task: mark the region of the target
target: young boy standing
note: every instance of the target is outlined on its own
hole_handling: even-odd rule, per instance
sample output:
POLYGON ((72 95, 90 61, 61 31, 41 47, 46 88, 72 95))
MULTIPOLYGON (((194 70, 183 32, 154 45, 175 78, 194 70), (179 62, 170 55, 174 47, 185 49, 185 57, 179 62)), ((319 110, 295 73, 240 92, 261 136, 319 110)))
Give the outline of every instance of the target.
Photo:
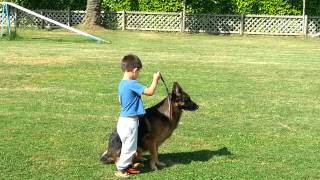
POLYGON ((122 147, 120 157, 116 165, 117 169, 116 176, 122 178, 128 178, 129 174, 127 171, 128 167, 132 164, 132 159, 137 149, 138 128, 139 122, 139 116, 145 115, 145 111, 141 97, 143 95, 152 96, 156 90, 157 84, 160 78, 160 73, 158 72, 153 75, 153 80, 150 87, 146 87, 141 84, 137 81, 142 65, 141 61, 138 56, 131 54, 124 56, 121 62, 121 68, 123 72, 123 78, 120 82, 119 87, 119 101, 121 106, 121 110, 117 125, 117 132, 119 135, 122 143, 122 147))

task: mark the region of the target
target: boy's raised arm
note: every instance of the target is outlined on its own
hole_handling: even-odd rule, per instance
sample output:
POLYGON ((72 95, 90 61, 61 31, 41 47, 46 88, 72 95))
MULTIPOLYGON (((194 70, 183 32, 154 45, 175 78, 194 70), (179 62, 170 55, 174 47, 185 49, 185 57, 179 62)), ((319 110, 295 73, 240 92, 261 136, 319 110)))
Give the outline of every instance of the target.
POLYGON ((160 72, 156 72, 158 73, 154 73, 153 78, 153 80, 150 86, 145 88, 143 94, 148 96, 152 96, 155 92, 157 85, 158 82, 160 78, 160 72))

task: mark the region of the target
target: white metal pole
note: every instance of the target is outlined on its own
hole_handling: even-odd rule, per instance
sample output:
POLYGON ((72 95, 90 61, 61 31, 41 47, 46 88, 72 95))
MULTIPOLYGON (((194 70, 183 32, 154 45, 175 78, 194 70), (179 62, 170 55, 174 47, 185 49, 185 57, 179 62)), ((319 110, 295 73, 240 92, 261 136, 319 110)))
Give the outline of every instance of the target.
POLYGON ((306 0, 303 0, 303 32, 306 36, 307 33, 306 30, 307 29, 306 26, 307 26, 306 19, 306 12, 305 14, 306 6, 305 8, 306 4, 306 0))
POLYGON ((11 29, 10 14, 10 7, 7 5, 5 5, 6 12, 7 24, 7 30, 9 37, 11 34, 11 29))
POLYGON ((183 6, 182 21, 182 29, 181 29, 183 33, 185 30, 185 26, 186 12, 186 0, 183 0, 183 6))
POLYGON ((306 4, 306 0, 303 0, 303 16, 305 16, 306 4))
POLYGON ((4 23, 5 9, 4 5, 2 3, 2 10, 1 23, 1 37, 3 37, 4 29, 4 23))

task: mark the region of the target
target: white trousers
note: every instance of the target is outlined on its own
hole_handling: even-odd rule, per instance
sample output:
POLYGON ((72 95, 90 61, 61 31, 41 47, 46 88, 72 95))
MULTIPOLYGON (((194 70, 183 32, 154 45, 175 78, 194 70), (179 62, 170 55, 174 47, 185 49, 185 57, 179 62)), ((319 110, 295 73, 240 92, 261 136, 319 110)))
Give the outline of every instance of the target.
POLYGON ((132 160, 134 155, 136 152, 137 148, 138 130, 139 122, 138 117, 120 117, 117 124, 117 133, 119 134, 122 144, 121 152, 120 157, 116 165, 118 171, 125 171, 128 166, 132 164, 132 160))

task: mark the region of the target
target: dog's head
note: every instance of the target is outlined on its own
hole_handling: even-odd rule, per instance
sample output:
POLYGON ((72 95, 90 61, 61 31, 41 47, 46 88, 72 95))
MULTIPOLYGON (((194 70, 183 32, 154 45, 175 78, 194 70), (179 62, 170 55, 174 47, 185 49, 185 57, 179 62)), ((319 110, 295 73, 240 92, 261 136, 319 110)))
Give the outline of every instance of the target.
POLYGON ((176 104, 176 106, 180 108, 181 109, 190 111, 194 111, 198 109, 199 107, 196 103, 192 101, 189 95, 185 92, 183 90, 180 85, 176 82, 174 82, 173 85, 171 97, 172 97, 172 102, 176 104))

